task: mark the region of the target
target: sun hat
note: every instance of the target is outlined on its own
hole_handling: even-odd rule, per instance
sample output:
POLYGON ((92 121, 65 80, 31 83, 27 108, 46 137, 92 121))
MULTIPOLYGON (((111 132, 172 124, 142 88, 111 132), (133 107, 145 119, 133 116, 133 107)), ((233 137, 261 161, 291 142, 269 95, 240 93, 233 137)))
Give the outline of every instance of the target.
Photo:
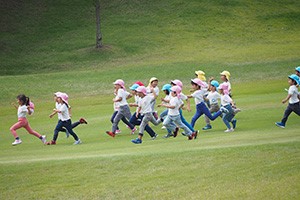
POLYGON ((297 84, 300 85, 300 80, 298 76, 295 74, 293 74, 289 76, 289 78, 295 81, 296 81, 297 84))
POLYGON ((231 75, 230 72, 226 71, 224 71, 220 73, 220 75, 224 75, 229 82, 229 80, 231 75))
POLYGON ((123 88, 124 89, 125 88, 125 84, 123 80, 122 79, 118 79, 112 84, 116 85, 120 85, 122 89, 123 88))
POLYGON ((183 85, 181 81, 177 79, 173 80, 171 80, 171 84, 172 83, 175 85, 180 87, 181 89, 183 86, 183 85))
POLYGON ((176 92, 178 99, 180 96, 180 94, 182 90, 181 87, 177 86, 173 86, 172 88, 171 86, 171 91, 176 92))
POLYGON ((57 96, 63 92, 57 92, 53 94, 55 95, 56 96, 57 96))
POLYGON ((229 86, 227 83, 223 83, 219 85, 218 89, 221 90, 219 89, 223 90, 224 94, 229 94, 229 88, 228 90, 229 86))
POLYGON ((130 88, 130 90, 136 90, 139 86, 139 84, 135 84, 137 83, 133 84, 130 88))
POLYGON ((169 84, 165 84, 164 86, 163 84, 162 91, 166 90, 170 92, 171 91, 171 87, 173 87, 169 84))
POLYGON ((60 93, 56 96, 62 99, 62 101, 66 103, 67 105, 68 103, 68 98, 69 98, 67 94, 65 93, 60 93))
POLYGON ((201 81, 206 81, 205 72, 204 72, 200 70, 199 71, 195 71, 195 73, 201 81))
POLYGON ((295 68, 296 71, 300 73, 300 66, 299 66, 295 68))
POLYGON ((219 85, 218 81, 214 80, 212 80, 210 84, 216 88, 220 87, 219 86, 219 85))
POLYGON ((192 82, 201 87, 205 87, 206 86, 203 81, 202 81, 198 78, 194 78, 196 79, 191 79, 191 83, 192 82))
POLYGON ((144 86, 144 84, 140 81, 136 81, 135 84, 138 84, 140 86, 144 86))
POLYGON ((152 77, 149 81, 149 87, 153 81, 157 81, 159 80, 155 77, 152 77))
POLYGON ((147 90, 145 86, 138 86, 140 87, 136 88, 136 91, 144 94, 145 95, 147 95, 147 90))

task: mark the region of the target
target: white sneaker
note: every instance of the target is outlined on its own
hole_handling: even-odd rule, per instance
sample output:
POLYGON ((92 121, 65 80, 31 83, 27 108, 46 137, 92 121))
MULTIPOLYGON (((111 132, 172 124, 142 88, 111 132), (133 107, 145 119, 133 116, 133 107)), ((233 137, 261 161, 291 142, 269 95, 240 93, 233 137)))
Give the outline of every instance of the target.
POLYGON ((232 132, 235 130, 232 128, 230 129, 228 129, 223 132, 227 133, 232 132))
POLYGON ((42 144, 46 144, 47 140, 46 142, 46 135, 43 135, 41 141, 44 143, 42 144))
POLYGON ((19 139, 17 140, 16 140, 11 144, 14 146, 22 143, 23 142, 19 139))
POLYGON ((228 109, 224 108, 226 107, 221 107, 220 110, 222 113, 229 113, 228 109))
POLYGON ((166 127, 164 126, 162 126, 161 129, 166 129, 166 127))
POLYGON ((121 130, 117 130, 116 129, 115 134, 120 134, 121 132, 121 130))
POLYGON ((80 139, 79 139, 73 143, 75 144, 73 145, 77 145, 82 143, 80 139))
POLYGON ((134 127, 131 131, 132 136, 135 132, 136 130, 136 127, 134 127))

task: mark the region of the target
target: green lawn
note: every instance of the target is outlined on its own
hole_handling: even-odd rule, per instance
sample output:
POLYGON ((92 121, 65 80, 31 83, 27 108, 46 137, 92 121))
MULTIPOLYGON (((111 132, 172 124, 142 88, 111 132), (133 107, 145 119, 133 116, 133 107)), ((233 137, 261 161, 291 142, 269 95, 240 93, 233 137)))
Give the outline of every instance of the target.
MULTIPOLYGON (((294 68, 299 65, 300 1, 246 1, 200 0, 132 1, 109 0, 101 1, 104 49, 94 50, 94 9, 92 1, 35 1, 25 2, 11 0, 3 3, 0 14, 0 89, 0 199, 300 199, 300 149, 299 116, 291 114, 285 129, 277 128, 274 123, 280 120, 287 105, 280 102, 288 94, 283 90, 288 87, 287 76, 294 73, 294 68), (127 87, 139 79, 145 83, 153 76, 159 78, 159 87, 177 77, 184 82, 184 93, 189 94, 190 82, 195 70, 204 70, 207 77, 214 76, 218 81, 220 71, 229 70, 232 75, 233 98, 242 112, 236 115, 238 121, 236 130, 229 134, 224 133, 225 127, 220 118, 212 123, 213 129, 205 132, 200 129, 205 126, 203 116, 196 122, 196 129, 200 130, 199 139, 191 141, 180 135, 176 138, 162 139, 165 132, 160 126, 152 127, 160 136, 153 142, 146 133, 142 145, 134 145, 129 141, 137 136, 131 135, 123 123, 119 126, 123 132, 114 138, 107 136, 104 131, 111 129, 110 117, 112 113, 113 80, 123 78, 127 87), (89 123, 74 129, 84 144, 75 146, 72 138, 66 138, 62 132, 55 146, 45 146, 37 139, 22 130, 17 131, 24 143, 14 147, 10 144, 15 140, 8 129, 17 121, 16 110, 10 104, 20 92, 30 96, 36 105, 35 114, 28 118, 32 127, 51 140, 58 119, 48 117, 54 107, 53 94, 56 90, 69 93, 73 113, 72 121, 85 117, 89 123)), ((196 108, 192 99, 192 112, 184 112, 185 118, 190 121, 196 108)), ((162 108, 156 108, 160 114, 162 108)))

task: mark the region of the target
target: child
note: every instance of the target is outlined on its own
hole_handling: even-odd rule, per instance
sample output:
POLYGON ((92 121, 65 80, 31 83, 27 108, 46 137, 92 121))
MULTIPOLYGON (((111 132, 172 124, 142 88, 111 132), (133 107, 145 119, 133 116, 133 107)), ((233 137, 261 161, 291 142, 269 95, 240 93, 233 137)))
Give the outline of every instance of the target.
POLYGON ((53 139, 49 142, 46 144, 51 145, 55 145, 57 140, 59 131, 61 131, 63 127, 65 127, 69 134, 73 136, 74 140, 75 140, 74 145, 80 144, 82 143, 81 141, 73 130, 72 128, 72 124, 69 112, 68 95, 65 93, 56 93, 57 99, 56 97, 57 104, 58 102, 57 106, 49 116, 51 118, 56 114, 58 114, 58 118, 59 118, 57 125, 54 131, 53 139))
POLYGON ((222 118, 223 118, 223 122, 224 122, 227 128, 227 130, 223 131, 226 133, 233 132, 236 127, 236 123, 237 121, 238 120, 234 119, 234 112, 232 108, 232 104, 234 107, 234 103, 233 101, 229 95, 229 93, 228 84, 224 83, 222 83, 219 87, 219 91, 221 95, 221 106, 227 109, 228 112, 225 113, 222 118), (230 122, 232 123, 232 127, 231 128, 230 122))
MULTIPOLYGON (((113 83, 115 88, 116 96, 113 100, 113 102, 119 102, 119 109, 114 119, 112 127, 112 131, 106 131, 106 133, 112 137, 115 137, 116 131, 118 128, 119 121, 124 117, 128 120, 131 118, 131 115, 128 103, 127 102, 127 95, 124 81, 122 79, 118 79, 113 83)), ((134 128, 133 124, 132 126, 132 130, 134 128)))
MULTIPOLYGON (((146 89, 147 89, 147 94, 152 94, 150 95, 154 96, 154 92, 157 97, 159 95, 158 80, 156 77, 152 77, 149 81, 149 83, 146 89), (154 89, 152 92, 152 88, 154 89)), ((154 106, 156 102, 156 99, 152 102, 151 107, 152 105, 153 114, 156 119, 158 119, 158 116, 156 111, 155 110, 154 106)))
MULTIPOLYGON (((119 102, 115 102, 113 103, 114 111, 114 112, 112 116, 110 121, 112 122, 110 123, 113 123, 116 116, 118 112, 120 103, 119 102)), ((134 134, 135 130, 136 130, 134 126, 135 125, 133 125, 123 116, 121 119, 127 126, 131 131, 131 134, 134 134)), ((125 91, 126 95, 126 99, 131 98, 131 94, 129 92, 125 91)), ((117 134, 121 133, 121 131, 117 125, 117 129, 115 133, 117 134)), ((134 84, 134 85, 138 87, 138 84, 134 84)), ((116 91, 114 94, 116 95, 116 91)), ((130 89, 132 89, 131 87, 130 89)))
POLYGON ((176 128, 176 125, 184 130, 184 135, 188 136, 188 138, 189 140, 196 139, 197 135, 197 132, 192 132, 181 120, 180 114, 179 110, 183 103, 181 99, 180 100, 181 88, 178 86, 173 86, 171 89, 171 94, 172 98, 170 100, 169 105, 165 104, 161 104, 158 106, 162 106, 168 108, 168 114, 166 118, 163 122, 163 125, 167 127, 166 128, 171 130, 175 133, 173 134, 177 134, 177 132, 175 132, 176 128))
POLYGON ((201 87, 205 86, 201 80, 197 78, 191 80, 192 89, 195 90, 193 91, 195 92, 190 95, 188 95, 188 98, 195 98, 196 112, 191 121, 191 126, 194 127, 195 125, 195 123, 201 115, 205 114, 209 119, 214 120, 222 114, 222 112, 229 112, 224 108, 222 108, 215 113, 216 114, 212 116, 209 110, 205 104, 204 102, 204 98, 203 97, 205 93, 204 90, 201 90, 201 87))
POLYGON ((282 122, 277 122, 275 123, 278 127, 285 128, 286 123, 290 114, 293 112, 295 112, 299 117, 300 115, 300 105, 298 95, 298 90, 296 86, 298 83, 298 85, 300 84, 300 80, 298 76, 295 74, 293 74, 289 76, 288 82, 290 86, 289 88, 287 97, 284 99, 282 101, 283 104, 289 101, 289 103, 284 113, 284 115, 281 121, 282 122))
POLYGON ((13 135, 15 139, 15 141, 11 144, 14 146, 22 143, 21 139, 19 137, 15 131, 23 127, 24 128, 26 129, 28 133, 33 135, 37 137, 45 144, 46 142, 46 137, 44 134, 43 136, 38 133, 31 128, 27 119, 26 116, 27 112, 30 116, 33 112, 31 111, 34 109, 34 105, 32 103, 30 107, 30 102, 29 98, 24 95, 25 94, 21 94, 17 96, 17 101, 19 106, 17 106, 13 104, 16 109, 18 109, 18 114, 17 112, 18 118, 18 122, 13 125, 10 129, 10 130, 13 135))
MULTIPOLYGON (((206 98, 209 102, 210 107, 209 109, 210 113, 212 113, 216 112, 220 110, 220 107, 218 101, 221 97, 222 96, 218 93, 217 88, 219 87, 219 83, 216 81, 214 80, 210 82, 209 90, 210 90, 206 98)), ((207 130, 212 128, 209 118, 205 115, 205 119, 206 125, 202 130, 207 130)))
MULTIPOLYGON (((135 90, 140 86, 137 82, 129 88, 132 90, 132 94, 133 94, 135 98, 135 102, 133 103, 129 103, 130 107, 135 107, 137 108, 136 111, 131 117, 129 122, 135 126, 141 125, 141 123, 143 119, 144 116, 141 115, 138 110, 138 106, 140 101, 141 101, 141 97, 139 97, 138 92, 135 90), (138 115, 136 114, 137 112, 138 114, 138 115)), ((157 136, 157 135, 149 125, 147 124, 145 127, 146 132, 150 135, 151 139, 155 139, 157 136)), ((142 86, 144 86, 143 84, 142 86)))
MULTIPOLYGON (((153 103, 157 97, 153 87, 150 88, 150 90, 153 95, 147 95, 147 89, 143 86, 139 86, 136 90, 140 98, 141 98, 138 104, 138 108, 136 113, 136 117, 137 119, 140 113, 143 115, 143 118, 140 126, 138 138, 137 138, 131 141, 136 144, 141 144, 142 142, 143 133, 145 129, 145 128, 148 124, 148 122, 152 122, 155 125, 159 125, 157 124, 161 123, 161 119, 156 120, 153 115, 153 111, 152 107, 153 103)), ((157 134, 155 134, 155 139, 157 136, 157 134)))
MULTIPOLYGON (((87 124, 87 122, 84 118, 80 118, 79 121, 78 121, 74 123, 72 123, 72 129, 76 128, 78 125, 83 124, 87 124)), ((55 108, 58 109, 59 105, 57 102, 57 95, 61 93, 62 92, 57 92, 55 93, 54 94, 55 108)), ((63 132, 67 133, 66 134, 67 139, 68 138, 70 134, 67 129, 66 129, 62 127, 60 131, 63 132)), ((71 107, 69 104, 69 114, 71 118, 71 107)), ((69 97, 67 96, 66 96, 67 98, 69 97)))

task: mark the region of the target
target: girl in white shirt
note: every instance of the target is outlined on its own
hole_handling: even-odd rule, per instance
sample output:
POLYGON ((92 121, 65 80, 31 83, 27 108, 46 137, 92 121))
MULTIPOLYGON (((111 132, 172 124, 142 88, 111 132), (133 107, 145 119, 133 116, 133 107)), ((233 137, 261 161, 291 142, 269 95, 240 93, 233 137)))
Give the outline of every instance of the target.
POLYGON ((56 127, 54 131, 53 139, 49 142, 47 142, 47 145, 55 145, 58 137, 58 133, 62 130, 63 127, 66 128, 66 129, 70 135, 72 135, 75 141, 74 143, 75 145, 83 143, 81 141, 73 130, 72 126, 71 117, 70 119, 68 100, 68 95, 65 93, 56 93, 57 95, 56 101, 57 101, 56 107, 53 111, 49 116, 51 118, 56 114, 58 114, 58 119, 59 119, 56 127))
POLYGON ((192 132, 186 125, 182 123, 179 110, 182 107, 183 103, 180 99, 181 88, 178 86, 173 86, 171 89, 171 94, 172 98, 170 99, 169 104, 161 104, 158 106, 162 106, 168 108, 168 114, 166 118, 163 122, 163 125, 167 127, 166 128, 171 130, 175 134, 177 134, 178 130, 177 132, 175 131, 176 127, 176 125, 184 130, 184 135, 188 136, 188 139, 191 140, 196 138, 197 136, 197 132, 192 132))
POLYGON ((296 86, 296 85, 300 85, 300 78, 295 74, 293 74, 289 76, 288 82, 290 86, 289 88, 287 97, 284 99, 282 101, 283 104, 287 102, 288 101, 289 103, 284 113, 284 115, 281 121, 282 122, 277 122, 275 123, 278 127, 285 128, 286 123, 290 114, 293 112, 300 116, 300 104, 298 96, 298 89, 296 86))
POLYGON ((28 121, 26 117, 27 113, 30 115, 32 114, 32 111, 34 107, 32 104, 30 106, 30 101, 28 97, 27 97, 23 94, 17 96, 17 99, 19 106, 14 105, 18 110, 18 122, 13 125, 10 129, 11 132, 15 138, 15 141, 11 144, 14 146, 22 143, 21 139, 19 137, 16 132, 16 130, 22 128, 22 127, 26 129, 28 133, 29 133, 37 137, 45 144, 46 142, 46 136, 43 136, 38 133, 31 128, 28 121))

